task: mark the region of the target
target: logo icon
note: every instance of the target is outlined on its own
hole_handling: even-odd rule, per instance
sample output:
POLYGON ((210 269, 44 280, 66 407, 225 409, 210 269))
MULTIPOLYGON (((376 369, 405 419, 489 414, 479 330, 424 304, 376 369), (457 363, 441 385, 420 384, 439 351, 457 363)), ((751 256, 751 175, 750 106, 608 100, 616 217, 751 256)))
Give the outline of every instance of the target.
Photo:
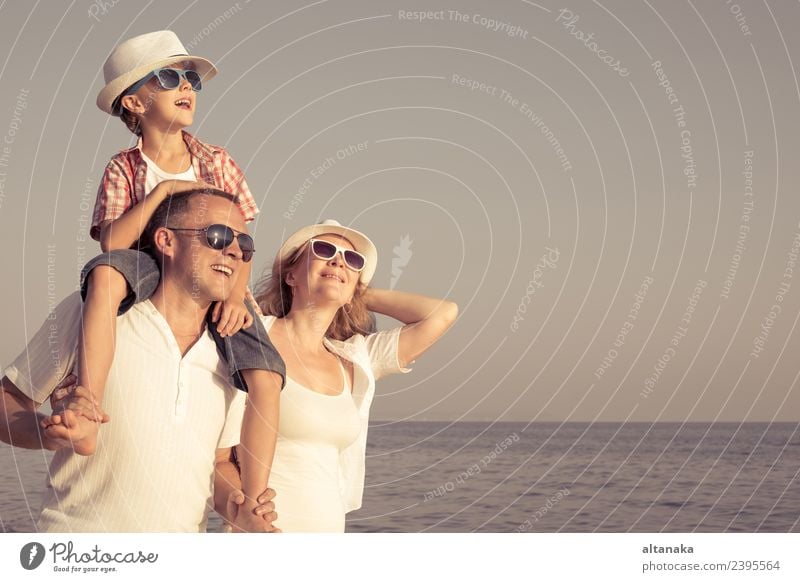
POLYGON ((45 549, 42 544, 35 542, 31 542, 24 545, 20 552, 20 562, 23 568, 27 570, 33 570, 40 566, 45 557, 45 549))
POLYGON ((408 264, 413 254, 411 247, 413 241, 408 234, 402 236, 397 246, 393 247, 394 257, 392 260, 392 277, 390 283, 390 290, 393 290, 397 284, 404 269, 408 264))

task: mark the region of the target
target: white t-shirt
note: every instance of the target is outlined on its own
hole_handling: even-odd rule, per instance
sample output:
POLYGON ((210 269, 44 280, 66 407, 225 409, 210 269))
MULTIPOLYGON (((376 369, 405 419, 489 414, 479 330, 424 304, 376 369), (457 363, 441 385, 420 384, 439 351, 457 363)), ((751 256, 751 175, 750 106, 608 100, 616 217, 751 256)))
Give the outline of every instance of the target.
MULTIPOLYGON (((117 346, 101 405, 112 420, 100 427, 97 450, 93 456, 81 456, 66 448, 57 451, 50 467, 38 530, 48 532, 204 532, 212 493, 216 449, 238 445, 246 395, 227 383, 227 369, 208 330, 182 358, 177 342, 163 317, 149 300, 136 305, 117 319, 117 346)), ((77 292, 60 303, 22 353, 4 373, 32 401, 43 403, 76 361, 82 303, 77 292)))
POLYGON ((148 157, 140 149, 140 153, 147 166, 147 171, 145 181, 145 192, 149 194, 160 182, 167 180, 176 180, 197 181, 197 179, 193 164, 189 163, 189 168, 183 172, 175 174, 169 173, 163 170, 152 160, 148 157))

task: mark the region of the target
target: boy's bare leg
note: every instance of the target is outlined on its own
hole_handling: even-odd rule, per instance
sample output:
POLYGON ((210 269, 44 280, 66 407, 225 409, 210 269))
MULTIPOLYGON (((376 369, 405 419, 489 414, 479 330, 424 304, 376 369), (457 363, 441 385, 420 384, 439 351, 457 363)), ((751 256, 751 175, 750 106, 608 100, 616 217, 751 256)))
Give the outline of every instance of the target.
POLYGON ((264 520, 254 512, 258 505, 257 499, 267 487, 270 472, 276 444, 279 415, 279 408, 282 379, 279 374, 266 370, 251 369, 241 371, 248 387, 248 402, 245 412, 242 426, 241 443, 237 448, 241 474, 242 491, 245 497, 233 526, 234 530, 255 532, 264 531, 264 520))
POLYGON ((118 311, 121 303, 128 293, 128 287, 125 279, 120 273, 110 266, 101 265, 94 268, 88 276, 78 357, 78 385, 89 389, 97 401, 101 403, 105 385, 114 357, 116 338, 116 323, 118 311))

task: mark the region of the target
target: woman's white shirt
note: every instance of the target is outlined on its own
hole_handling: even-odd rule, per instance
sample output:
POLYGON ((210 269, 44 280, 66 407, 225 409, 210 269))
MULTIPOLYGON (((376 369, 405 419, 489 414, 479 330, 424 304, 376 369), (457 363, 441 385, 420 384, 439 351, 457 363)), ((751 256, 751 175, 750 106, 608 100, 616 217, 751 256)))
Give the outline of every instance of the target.
MULTIPOLYGON (((355 335, 343 341, 325 339, 325 345, 333 353, 353 363, 353 384, 352 395, 361 424, 359 436, 352 444, 342 450, 339 457, 340 488, 345 513, 361 508, 365 480, 366 444, 370 408, 375 394, 375 381, 385 376, 397 373, 408 373, 411 369, 402 367, 398 359, 398 345, 401 327, 368 335, 355 335)), ((263 316, 264 329, 269 329, 276 318, 272 316, 263 316)))

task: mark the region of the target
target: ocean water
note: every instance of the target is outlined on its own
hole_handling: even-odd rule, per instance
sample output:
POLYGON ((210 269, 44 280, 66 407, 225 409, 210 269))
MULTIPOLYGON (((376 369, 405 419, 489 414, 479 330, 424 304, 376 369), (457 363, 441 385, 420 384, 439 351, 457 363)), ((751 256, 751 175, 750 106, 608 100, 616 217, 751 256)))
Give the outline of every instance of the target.
MULTIPOLYGON (((374 422, 369 429, 366 495, 362 509, 348 515, 347 530, 361 532, 662 532, 800 532, 800 423, 686 423, 594 423, 504 423, 374 422)), ((21 451, 0 444, 0 525, 3 531, 33 531, 49 454, 38 451, 21 451)), ((218 517, 210 520, 210 530, 219 529, 218 517)))

